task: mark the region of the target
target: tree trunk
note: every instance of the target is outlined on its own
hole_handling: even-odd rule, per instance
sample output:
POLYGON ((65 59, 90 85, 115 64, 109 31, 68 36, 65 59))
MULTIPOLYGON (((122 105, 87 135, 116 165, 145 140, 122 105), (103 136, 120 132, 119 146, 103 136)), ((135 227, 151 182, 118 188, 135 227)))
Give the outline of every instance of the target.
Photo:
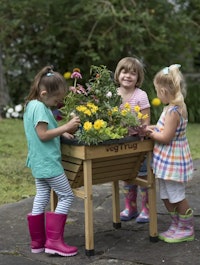
POLYGON ((6 83, 6 79, 5 81, 4 75, 2 61, 2 54, 1 45, 0 47, 0 118, 1 118, 3 111, 4 106, 5 106, 9 103, 10 99, 9 93, 6 83))

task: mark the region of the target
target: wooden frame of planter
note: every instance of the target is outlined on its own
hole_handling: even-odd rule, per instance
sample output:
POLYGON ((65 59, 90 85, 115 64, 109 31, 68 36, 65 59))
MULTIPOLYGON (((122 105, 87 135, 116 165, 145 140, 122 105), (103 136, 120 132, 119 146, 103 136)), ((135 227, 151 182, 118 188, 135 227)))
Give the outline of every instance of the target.
MULTIPOLYGON (((141 141, 138 137, 130 137, 126 142, 120 140, 106 143, 97 146, 77 145, 70 141, 62 141, 61 147, 62 157, 62 163, 71 186, 75 195, 84 200, 85 210, 85 245, 86 255, 90 256, 94 255, 93 213, 93 200, 92 185, 101 184, 109 182, 112 182, 112 193, 113 215, 113 225, 116 229, 121 227, 120 216, 119 183, 120 180, 124 180, 148 188, 150 221, 149 224, 149 229, 150 241, 155 242, 158 240, 157 229, 156 193, 156 188, 155 179, 151 169, 151 165, 153 145, 153 141, 149 139, 141 141), (137 177, 141 164, 145 157, 147 155, 147 180, 137 177)), ((57 203, 57 195, 52 191, 51 198, 51 210, 54 211, 57 203)))

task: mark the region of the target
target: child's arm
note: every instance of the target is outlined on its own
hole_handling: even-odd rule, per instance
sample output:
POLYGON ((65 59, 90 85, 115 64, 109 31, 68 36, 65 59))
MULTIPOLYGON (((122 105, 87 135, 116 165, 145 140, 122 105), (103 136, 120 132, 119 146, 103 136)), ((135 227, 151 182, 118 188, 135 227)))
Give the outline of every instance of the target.
POLYGON ((169 112, 167 112, 165 119, 164 127, 162 131, 156 131, 151 128, 148 127, 149 137, 152 138, 152 139, 164 144, 169 144, 172 139, 174 138, 177 127, 178 126, 180 121, 180 117, 178 113, 173 111, 169 112))
POLYGON ((66 132, 70 133, 74 133, 77 130, 80 123, 80 121, 79 117, 75 117, 72 119, 67 123, 63 125, 53 129, 49 129, 48 131, 48 124, 44 122, 39 122, 37 126, 36 127, 36 131, 40 140, 45 141, 47 141, 53 139, 53 138, 61 135, 66 132))

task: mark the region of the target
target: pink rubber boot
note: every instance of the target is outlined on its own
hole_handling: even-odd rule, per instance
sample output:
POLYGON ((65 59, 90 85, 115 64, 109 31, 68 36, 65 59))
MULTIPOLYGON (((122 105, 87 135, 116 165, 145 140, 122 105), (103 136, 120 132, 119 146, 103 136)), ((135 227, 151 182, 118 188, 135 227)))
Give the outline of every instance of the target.
POLYGON ((168 243, 177 243, 187 241, 193 241, 194 239, 194 224, 193 215, 193 211, 190 207, 186 212, 186 214, 184 215, 179 215, 178 227, 177 228, 175 232, 170 236, 166 236, 163 240, 168 243))
POLYGON ((172 237, 172 236, 175 232, 178 227, 179 217, 177 212, 175 211, 173 212, 169 212, 171 219, 171 224, 167 231, 160 233, 159 234, 159 239, 161 240, 165 240, 165 238, 172 237))
POLYGON ((78 251, 77 247, 73 246, 70 246, 65 243, 63 238, 65 223, 66 223, 67 215, 63 214, 58 214, 53 212, 50 212, 46 213, 46 238, 45 249, 45 253, 53 254, 57 254, 63 256, 72 256, 76 255, 78 251))
POLYGON ((137 205, 136 201, 137 199, 137 185, 126 185, 125 187, 124 185, 125 203, 125 208, 120 214, 120 220, 123 221, 128 221, 138 216, 137 205))
POLYGON ((148 223, 149 221, 149 214, 148 197, 148 188, 141 187, 141 191, 142 201, 142 209, 139 215, 136 219, 136 222, 139 223, 148 223))
POLYGON ((46 238, 45 233, 45 232, 44 213, 37 215, 28 214, 27 217, 28 224, 30 236, 31 238, 31 252, 34 253, 39 253, 44 251, 44 246, 46 238))

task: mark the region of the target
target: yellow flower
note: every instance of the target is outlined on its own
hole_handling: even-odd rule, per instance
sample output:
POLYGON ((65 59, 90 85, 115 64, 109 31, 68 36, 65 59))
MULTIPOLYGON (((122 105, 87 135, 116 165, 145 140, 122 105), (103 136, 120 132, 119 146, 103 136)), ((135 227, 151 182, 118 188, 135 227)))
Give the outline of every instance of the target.
POLYGON ((130 111, 131 109, 131 107, 129 103, 127 101, 124 105, 124 108, 130 111))
POLYGON ((134 108, 134 110, 137 114, 140 110, 140 106, 136 105, 134 108))
POLYGON ((104 125, 105 123, 103 120, 99 119, 95 121, 94 124, 94 129, 97 130, 101 129, 104 125))
POLYGON ((89 109, 85 109, 84 114, 88 115, 86 116, 91 116, 91 111, 89 109))
POLYGON ((157 107, 158 106, 162 103, 161 102, 159 98, 154 98, 151 102, 153 106, 157 107))
POLYGON ((128 111, 125 109, 124 108, 121 112, 122 116, 126 116, 126 115, 128 111))
POLYGON ((93 108, 94 107, 96 106, 92 103, 90 102, 87 102, 87 107, 93 108))
POLYGON ((143 115, 141 112, 138 112, 137 115, 138 119, 142 119, 143 115))
POLYGON ((71 72, 65 72, 63 76, 64 76, 65 79, 70 79, 71 77, 71 72))
POLYGON ((118 107, 117 106, 112 108, 112 113, 117 112, 118 112, 118 107))
POLYGON ((85 131, 90 131, 88 130, 92 129, 92 123, 88 121, 84 123, 83 127, 85 131))
POLYGON ((147 119, 149 117, 148 114, 146 114, 142 116, 142 119, 147 119))
POLYGON ((86 108, 87 109, 84 105, 80 105, 76 107, 76 110, 80 112, 85 112, 86 108))
POLYGON ((92 103, 88 102, 87 105, 88 109, 89 107, 92 113, 96 113, 98 109, 98 106, 97 106, 92 103))

